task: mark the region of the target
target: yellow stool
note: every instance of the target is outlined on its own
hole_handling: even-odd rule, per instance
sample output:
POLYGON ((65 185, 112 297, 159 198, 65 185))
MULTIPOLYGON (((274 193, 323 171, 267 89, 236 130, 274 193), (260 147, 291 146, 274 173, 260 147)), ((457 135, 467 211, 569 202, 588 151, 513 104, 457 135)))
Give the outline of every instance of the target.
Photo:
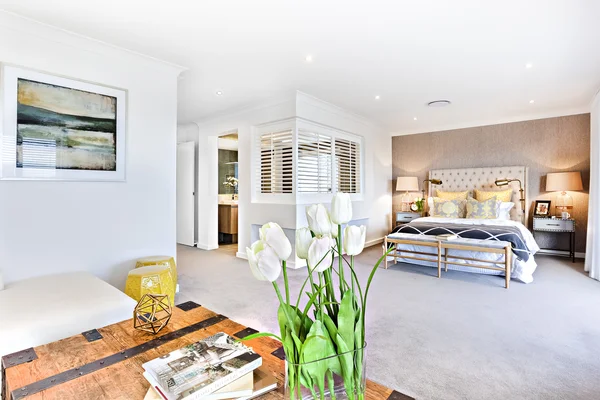
POLYGON ((151 256, 143 258, 137 260, 135 268, 153 265, 164 265, 170 268, 175 288, 176 288, 178 279, 177 278, 177 271, 176 264, 173 257, 169 256, 151 256))
POLYGON ((174 305, 175 295, 175 288, 172 277, 170 267, 163 265, 152 265, 134 269, 129 272, 125 288, 125 294, 138 301, 141 299, 144 294, 164 294, 169 296, 169 300, 172 306, 174 305))

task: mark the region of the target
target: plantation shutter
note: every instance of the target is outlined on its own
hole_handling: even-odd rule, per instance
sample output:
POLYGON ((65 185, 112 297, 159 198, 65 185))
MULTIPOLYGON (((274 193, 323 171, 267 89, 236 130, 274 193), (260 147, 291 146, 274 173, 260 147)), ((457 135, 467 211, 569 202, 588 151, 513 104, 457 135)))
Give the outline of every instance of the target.
POLYGON ((361 167, 360 163, 361 157, 360 143, 345 139, 335 138, 335 160, 336 170, 336 186, 338 192, 353 193, 360 193, 361 189, 361 178, 360 173, 361 167))
POLYGON ((332 137, 326 135, 305 130, 299 128, 298 133, 298 154, 297 173, 298 193, 328 193, 332 192, 332 137))
POLYGON ((281 131, 261 134, 258 138, 259 142, 258 147, 260 152, 258 174, 258 180, 260 188, 259 192, 263 193, 284 194, 293 193, 293 131, 290 129, 281 131))

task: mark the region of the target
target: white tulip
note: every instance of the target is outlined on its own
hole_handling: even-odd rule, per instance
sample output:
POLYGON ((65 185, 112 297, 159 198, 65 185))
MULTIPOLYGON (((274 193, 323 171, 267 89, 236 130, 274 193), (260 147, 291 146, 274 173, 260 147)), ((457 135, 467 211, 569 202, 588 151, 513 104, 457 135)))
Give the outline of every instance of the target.
POLYGON ((266 242, 260 240, 253 243, 250 248, 246 247, 246 252, 251 270, 256 279, 260 280, 274 282, 279 276, 282 269, 280 262, 280 260, 275 251, 272 247, 268 246, 266 242))
POLYGON ((366 237, 366 227, 363 225, 359 226, 347 226, 344 231, 343 240, 343 244, 344 250, 346 254, 352 256, 360 254, 364 248, 366 237))
POLYGON ((310 229, 306 227, 304 227, 297 230, 296 231, 295 246, 296 254, 298 258, 306 260, 308 257, 308 251, 313 239, 310 229))
POLYGON ((333 254, 332 247, 334 242, 332 240, 328 235, 320 238, 314 238, 308 250, 308 264, 310 268, 322 273, 331 266, 333 259, 333 254))
POLYGON ((331 226, 331 235, 333 238, 337 238, 338 236, 338 231, 339 225, 334 223, 332 223, 331 226))
POLYGON ((269 222, 261 227, 259 231, 260 239, 265 242, 274 249, 280 260, 286 260, 290 257, 292 250, 291 244, 283 230, 277 223, 269 222))
POLYGON ((322 204, 314 204, 307 207, 306 210, 306 216, 308 221, 309 227, 315 235, 321 236, 331 234, 331 223, 328 211, 322 204))
POLYGON ((338 192, 333 196, 331 206, 331 221, 337 224, 344 224, 349 222, 352 218, 352 204, 351 199, 349 194, 347 193, 338 192))

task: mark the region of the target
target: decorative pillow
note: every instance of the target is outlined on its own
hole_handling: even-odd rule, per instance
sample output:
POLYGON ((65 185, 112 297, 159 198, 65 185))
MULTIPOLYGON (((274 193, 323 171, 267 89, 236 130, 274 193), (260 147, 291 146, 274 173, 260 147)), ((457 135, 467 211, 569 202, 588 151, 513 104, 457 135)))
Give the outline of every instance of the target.
POLYGON ((506 220, 510 220, 511 219, 510 212, 513 207, 514 207, 515 203, 511 202, 500 202, 500 204, 497 218, 500 219, 506 220))
POLYGON ((489 199, 481 202, 472 198, 468 198, 466 206, 466 218, 479 219, 496 219, 498 216, 499 207, 501 202, 497 201, 496 196, 489 199))
POLYGON ((434 205, 430 212, 432 217, 455 218, 464 218, 465 214, 466 200, 446 200, 435 197, 433 199, 434 205))
POLYGON ((474 189, 474 198, 480 202, 485 201, 493 197, 497 200, 503 202, 511 202, 513 193, 513 189, 509 189, 500 191, 488 191, 474 189))
POLYGON ((440 198, 446 200, 467 200, 469 191, 453 192, 449 192, 437 190, 436 193, 438 198, 440 198))

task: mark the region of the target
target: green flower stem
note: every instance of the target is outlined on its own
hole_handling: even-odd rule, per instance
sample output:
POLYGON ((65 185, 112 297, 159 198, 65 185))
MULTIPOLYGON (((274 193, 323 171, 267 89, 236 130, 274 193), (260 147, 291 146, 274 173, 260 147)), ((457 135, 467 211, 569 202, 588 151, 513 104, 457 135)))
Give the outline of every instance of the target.
POLYGON ((284 303, 281 293, 277 284, 274 280, 272 283, 273 285, 281 305, 287 320, 290 327, 290 331, 297 335, 298 334, 295 330, 295 326, 294 325, 293 320, 289 314, 287 308, 288 304, 284 303))
MULTIPOLYGON (((354 255, 353 255, 349 258, 351 259, 350 263, 350 267, 353 272, 354 268, 354 255)), ((353 278, 351 275, 351 279, 352 293, 355 293, 355 283, 353 278)))
MULTIPOLYGON (((321 295, 319 292, 319 303, 320 317, 320 321, 323 322, 323 315, 325 311, 325 306, 324 306, 322 301, 321 300, 321 295)), ((323 278, 321 274, 319 274, 319 286, 322 287, 323 285, 323 278)))
POLYGON ((337 314, 339 311, 339 306, 337 305, 337 301, 335 295, 332 279, 331 267, 323 272, 326 288, 326 293, 327 297, 332 304, 333 315, 329 315, 335 322, 337 319, 337 314))
MULTIPOLYGON (((313 277, 312 272, 310 269, 310 265, 309 267, 307 262, 307 264, 309 272, 309 276, 311 287, 311 293, 315 294, 314 293, 315 289, 314 281, 313 277)), ((319 310, 320 308, 320 304, 322 304, 321 294, 321 290, 319 290, 317 297, 317 302, 319 306, 319 310)), ((320 279, 320 274, 319 277, 320 279)))
POLYGON ((340 293, 344 293, 345 292, 344 287, 344 283, 347 286, 346 282, 345 282, 344 275, 342 255, 342 228, 340 223, 338 226, 338 234, 336 240, 337 244, 338 256, 338 268, 340 276, 340 293))
POLYGON ((360 298, 360 302, 362 306, 363 303, 363 296, 361 287, 357 276, 354 269, 350 264, 344 257, 343 259, 350 268, 350 271, 354 280, 356 283, 356 289, 358 290, 360 298))
POLYGON ((333 375, 333 373, 330 369, 327 371, 328 385, 329 385, 330 397, 332 400, 336 400, 335 391, 334 389, 335 387, 333 375))
POLYGON ((287 262, 288 261, 284 260, 282 262, 282 266, 284 279, 286 298, 286 304, 290 305, 290 298, 289 285, 287 271, 287 262))

